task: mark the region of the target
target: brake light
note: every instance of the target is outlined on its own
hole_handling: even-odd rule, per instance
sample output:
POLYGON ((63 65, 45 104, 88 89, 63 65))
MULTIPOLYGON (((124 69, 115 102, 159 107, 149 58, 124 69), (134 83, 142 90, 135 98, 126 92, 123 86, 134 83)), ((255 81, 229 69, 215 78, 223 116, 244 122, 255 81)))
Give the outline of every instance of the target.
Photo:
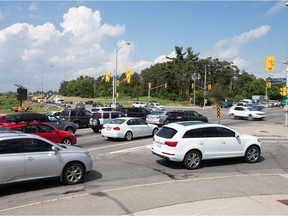
POLYGON ((71 116, 68 116, 68 121, 71 121, 71 116))
POLYGON ((165 141, 164 145, 165 144, 168 146, 172 147, 176 147, 178 142, 179 141, 165 141))
POLYGON ((183 116, 177 116, 177 119, 183 119, 183 116))
POLYGON ((105 126, 103 124, 102 129, 105 129, 105 126))
POLYGON ((104 113, 101 113, 101 119, 105 118, 104 117, 104 113))
POLYGON ((160 119, 160 116, 155 117, 158 119, 160 119))
POLYGON ((120 127, 114 127, 113 130, 120 131, 120 127))

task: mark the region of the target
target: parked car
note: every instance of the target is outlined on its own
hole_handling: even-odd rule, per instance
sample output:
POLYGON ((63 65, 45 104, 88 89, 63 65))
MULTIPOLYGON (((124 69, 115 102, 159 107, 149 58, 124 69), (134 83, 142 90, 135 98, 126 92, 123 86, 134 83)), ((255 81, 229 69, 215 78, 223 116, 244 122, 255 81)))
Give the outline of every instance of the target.
POLYGON ((193 110, 176 110, 168 112, 166 120, 167 120, 166 124, 170 123, 184 121, 199 121, 208 122, 208 118, 205 116, 193 110))
POLYGON ((54 178, 59 178, 61 182, 70 185, 80 183, 85 175, 89 173, 92 170, 93 162, 87 151, 80 147, 63 145, 58 145, 44 138, 32 134, 14 133, 0 133, 0 154, 1 152, 0 162, 3 166, 0 166, 0 185, 41 179, 54 178))
POLYGON ((145 120, 147 115, 151 113, 146 109, 142 107, 128 107, 124 108, 126 107, 121 107, 116 110, 123 112, 126 117, 134 117, 143 118, 141 119, 145 120))
POLYGON ((85 110, 86 105, 85 102, 81 101, 78 101, 75 106, 75 109, 80 109, 85 110))
POLYGON ((74 122, 78 129, 79 128, 84 127, 88 127, 89 125, 89 121, 92 115, 92 112, 88 110, 76 109, 65 109, 64 111, 63 109, 59 116, 59 119, 66 121, 74 122))
POLYGON ((124 139, 128 141, 132 140, 134 138, 150 136, 154 136, 158 131, 159 130, 157 126, 153 124, 149 124, 144 121, 143 119, 137 118, 125 117, 121 117, 123 118, 117 118, 103 125, 101 132, 102 136, 106 137, 109 139, 116 138, 120 138, 124 139))
MULTIPOLYGON (((60 119, 51 114, 32 113, 28 112, 30 113, 24 112, 26 113, 9 114, 5 116, 6 125, 9 124, 21 122, 28 122, 35 121, 44 122, 55 127, 56 128, 60 130, 62 130, 70 132, 74 134, 77 130, 77 129, 76 125, 72 122, 59 120, 60 119)), ((5 120, 2 120, 2 124, 3 122, 5 120)), ((0 124, 1 126, 1 122, 0 124)))
POLYGON ((220 107, 223 108, 229 108, 233 106, 234 105, 230 102, 225 102, 221 103, 220 107))
POLYGON ((156 124, 157 126, 161 126, 166 124, 168 123, 167 118, 170 112, 168 111, 164 111, 158 110, 160 111, 154 111, 149 114, 146 118, 146 122, 152 124, 156 124))
POLYGON ((157 102, 148 102, 146 107, 151 110, 154 111, 161 110, 165 110, 166 108, 166 107, 157 102))
POLYGON ((169 124, 162 127, 154 137, 151 149, 152 153, 162 158, 176 162, 182 162, 187 169, 194 169, 199 168, 203 160, 226 158, 244 157, 247 163, 255 163, 259 161, 262 147, 261 141, 257 137, 250 135, 240 134, 228 127, 218 124, 207 123, 197 121, 199 122, 181 122, 169 124))
POLYGON ((73 145, 77 143, 77 139, 75 135, 69 132, 65 131, 59 130, 52 126, 45 123, 39 122, 31 122, 27 123, 18 123, 2 126, 8 129, 8 131, 20 131, 24 133, 28 133, 37 135, 47 139, 55 143, 61 143, 71 145, 73 145))
POLYGON ((139 101, 135 101, 134 103, 133 101, 132 107, 143 107, 147 104, 146 103, 139 101))
POLYGON ((228 115, 233 118, 238 118, 242 119, 255 120, 255 119, 262 120, 266 117, 266 113, 262 111, 259 111, 252 107, 242 106, 234 106, 229 109, 228 115))
POLYGON ((95 133, 102 129, 103 124, 107 123, 112 120, 116 118, 123 117, 125 116, 124 113, 123 113, 119 111, 101 111, 97 112, 94 112, 91 117, 89 122, 89 126, 95 133))

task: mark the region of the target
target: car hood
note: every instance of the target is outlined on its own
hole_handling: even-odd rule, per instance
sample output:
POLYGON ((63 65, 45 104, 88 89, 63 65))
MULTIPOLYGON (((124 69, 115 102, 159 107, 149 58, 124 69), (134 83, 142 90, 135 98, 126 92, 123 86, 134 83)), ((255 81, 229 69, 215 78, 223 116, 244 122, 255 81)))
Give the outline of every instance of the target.
POLYGON ((75 146, 63 144, 59 144, 59 146, 67 152, 67 151, 72 152, 86 152, 88 151, 79 146, 75 146))

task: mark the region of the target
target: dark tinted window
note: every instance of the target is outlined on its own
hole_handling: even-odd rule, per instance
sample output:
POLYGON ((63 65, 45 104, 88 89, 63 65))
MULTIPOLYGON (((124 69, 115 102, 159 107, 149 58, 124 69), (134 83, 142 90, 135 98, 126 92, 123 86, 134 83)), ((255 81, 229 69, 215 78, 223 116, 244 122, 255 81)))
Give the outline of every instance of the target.
POLYGON ((111 117, 112 119, 120 117, 124 117, 125 115, 122 113, 116 113, 112 112, 111 115, 111 117))
POLYGON ((207 128, 202 128, 190 130, 185 133, 183 137, 184 138, 191 138, 208 137, 217 137, 216 130, 214 127, 209 127, 207 128))
POLYGON ((171 138, 177 133, 177 130, 171 128, 165 127, 163 127, 158 131, 157 136, 164 138, 170 139, 171 138))
POLYGON ((63 116, 69 116, 70 111, 66 110, 68 111, 62 111, 60 115, 63 116))
POLYGON ((109 119, 109 113, 103 113, 103 118, 105 119, 109 119))
POLYGON ((136 119, 137 124, 140 125, 146 125, 146 122, 144 120, 140 119, 136 119))
POLYGON ((48 151, 52 151, 52 145, 41 140, 35 139, 23 139, 22 142, 22 148, 23 152, 39 152, 48 151))
POLYGON ((235 137, 235 132, 232 131, 226 128, 218 127, 216 128, 218 136, 221 137, 235 137))
POLYGON ((53 128, 46 125, 38 125, 38 130, 41 134, 42 131, 42 133, 47 132, 54 132, 54 129, 53 128))
POLYGON ((8 154, 19 153, 20 151, 21 144, 20 140, 16 139, 11 139, 13 140, 6 140, 0 141, 0 154, 8 154))
POLYGON ((98 113, 93 113, 92 116, 94 118, 101 118, 101 113, 96 112, 98 113))

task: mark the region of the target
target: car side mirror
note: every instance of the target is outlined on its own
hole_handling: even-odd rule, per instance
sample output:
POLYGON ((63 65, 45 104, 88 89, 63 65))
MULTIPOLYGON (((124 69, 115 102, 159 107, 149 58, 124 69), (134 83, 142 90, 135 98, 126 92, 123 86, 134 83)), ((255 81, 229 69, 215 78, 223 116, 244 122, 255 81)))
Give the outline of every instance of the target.
POLYGON ((239 133, 235 133, 235 137, 237 138, 241 135, 239 133))
POLYGON ((55 155, 59 150, 56 146, 52 146, 52 150, 54 153, 55 155))

